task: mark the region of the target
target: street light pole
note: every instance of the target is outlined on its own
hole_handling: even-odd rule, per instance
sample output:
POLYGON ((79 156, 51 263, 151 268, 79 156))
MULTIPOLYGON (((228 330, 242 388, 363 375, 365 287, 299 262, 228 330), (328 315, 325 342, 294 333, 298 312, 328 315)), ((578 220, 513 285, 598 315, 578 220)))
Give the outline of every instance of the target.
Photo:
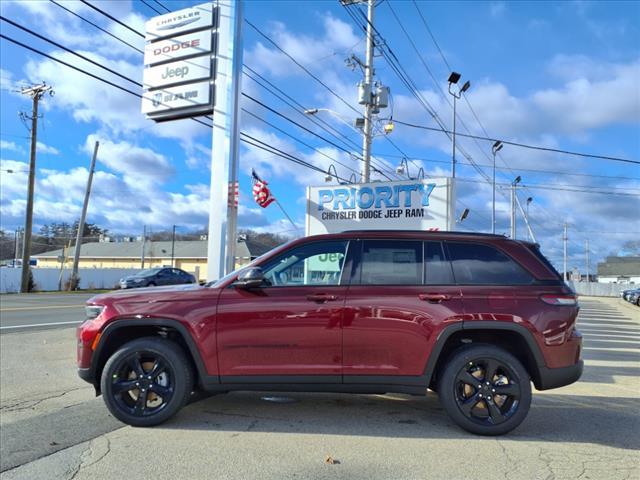
POLYGON ((456 85, 462 76, 456 72, 452 72, 449 77, 448 80, 449 85, 448 90, 453 97, 453 120, 452 143, 452 160, 451 175, 454 179, 456 175, 456 119, 457 115, 456 110, 456 104, 458 99, 461 98, 462 93, 466 92, 471 87, 470 81, 466 81, 456 94, 452 89, 452 85, 456 85))
POLYGON ((517 184, 521 181, 521 177, 517 176, 511 184, 511 238, 516 240, 516 203, 515 199, 516 195, 516 188, 517 184))
POLYGON ((496 155, 503 147, 502 141, 496 141, 492 147, 493 161, 493 170, 492 193, 492 233, 495 234, 496 232, 496 213, 495 209, 496 203, 496 155))

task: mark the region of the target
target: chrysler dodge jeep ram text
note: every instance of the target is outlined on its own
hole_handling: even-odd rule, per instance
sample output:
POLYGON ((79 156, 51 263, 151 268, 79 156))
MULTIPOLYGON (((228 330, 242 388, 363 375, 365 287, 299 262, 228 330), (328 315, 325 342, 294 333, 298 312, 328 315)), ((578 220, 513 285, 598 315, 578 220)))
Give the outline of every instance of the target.
POLYGON ((193 391, 224 392, 243 390, 370 393, 383 394, 391 391, 422 396, 430 389, 437 392, 444 409, 459 426, 476 434, 497 435, 510 431, 522 422, 530 408, 532 384, 541 391, 573 383, 582 375, 581 335, 576 329, 577 297, 534 244, 498 236, 466 233, 393 231, 355 231, 297 239, 272 251, 243 268, 205 286, 162 287, 116 292, 93 297, 86 307, 88 319, 77 329, 79 374, 102 394, 112 415, 133 426, 153 426, 171 418, 188 400, 193 391))

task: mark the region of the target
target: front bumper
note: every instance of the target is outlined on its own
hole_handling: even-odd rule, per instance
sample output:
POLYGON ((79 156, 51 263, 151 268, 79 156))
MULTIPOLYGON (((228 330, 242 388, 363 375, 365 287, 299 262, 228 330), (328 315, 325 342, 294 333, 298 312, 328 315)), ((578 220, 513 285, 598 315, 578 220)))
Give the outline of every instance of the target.
POLYGON ((565 367, 557 368, 539 367, 539 385, 535 385, 538 390, 546 390, 565 386, 576 382, 582 375, 584 364, 583 360, 579 360, 576 364, 565 367))

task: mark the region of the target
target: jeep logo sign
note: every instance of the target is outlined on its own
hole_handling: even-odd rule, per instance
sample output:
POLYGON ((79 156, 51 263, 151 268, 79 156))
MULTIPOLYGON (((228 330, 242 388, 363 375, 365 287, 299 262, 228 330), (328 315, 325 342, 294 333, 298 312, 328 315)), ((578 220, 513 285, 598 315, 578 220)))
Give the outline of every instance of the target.
POLYGON ((192 56, 197 56, 212 52, 214 42, 212 34, 210 30, 191 33, 147 44, 145 47, 144 61, 145 65, 153 65, 192 56))
POLYGON ((316 187, 309 187, 307 193, 306 235, 311 235, 327 233, 337 233, 348 230, 372 229, 381 230, 451 230, 455 228, 452 188, 449 178, 431 179, 316 187))
POLYGON ((204 56, 164 64, 144 69, 143 81, 144 87, 151 89, 163 87, 184 82, 202 80, 211 76, 211 59, 208 54, 204 56))

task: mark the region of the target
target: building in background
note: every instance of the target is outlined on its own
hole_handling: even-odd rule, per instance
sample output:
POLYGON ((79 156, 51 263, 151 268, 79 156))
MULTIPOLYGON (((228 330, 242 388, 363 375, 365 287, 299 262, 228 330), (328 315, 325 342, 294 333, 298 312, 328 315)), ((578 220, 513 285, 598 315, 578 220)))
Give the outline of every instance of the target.
POLYGON ((597 270, 599 283, 640 284, 640 257, 636 256, 618 257, 611 256, 606 258, 606 262, 598 263, 597 270))
MULTIPOLYGON (((144 248, 144 268, 167 267, 172 266, 186 271, 193 274, 200 280, 206 280, 207 264, 207 240, 196 240, 194 241, 175 241, 173 245, 173 266, 172 262, 172 241, 146 241, 144 248)), ((143 264, 143 255, 142 242, 128 242, 104 242, 86 243, 81 246, 79 265, 80 269, 93 268, 99 269, 110 268, 125 268, 140 269, 143 264)), ((74 254, 74 247, 67 249, 59 249, 32 256, 37 260, 37 268, 71 268, 74 254)), ((240 237, 236 249, 236 267, 242 266, 269 250, 271 248, 240 237)))

